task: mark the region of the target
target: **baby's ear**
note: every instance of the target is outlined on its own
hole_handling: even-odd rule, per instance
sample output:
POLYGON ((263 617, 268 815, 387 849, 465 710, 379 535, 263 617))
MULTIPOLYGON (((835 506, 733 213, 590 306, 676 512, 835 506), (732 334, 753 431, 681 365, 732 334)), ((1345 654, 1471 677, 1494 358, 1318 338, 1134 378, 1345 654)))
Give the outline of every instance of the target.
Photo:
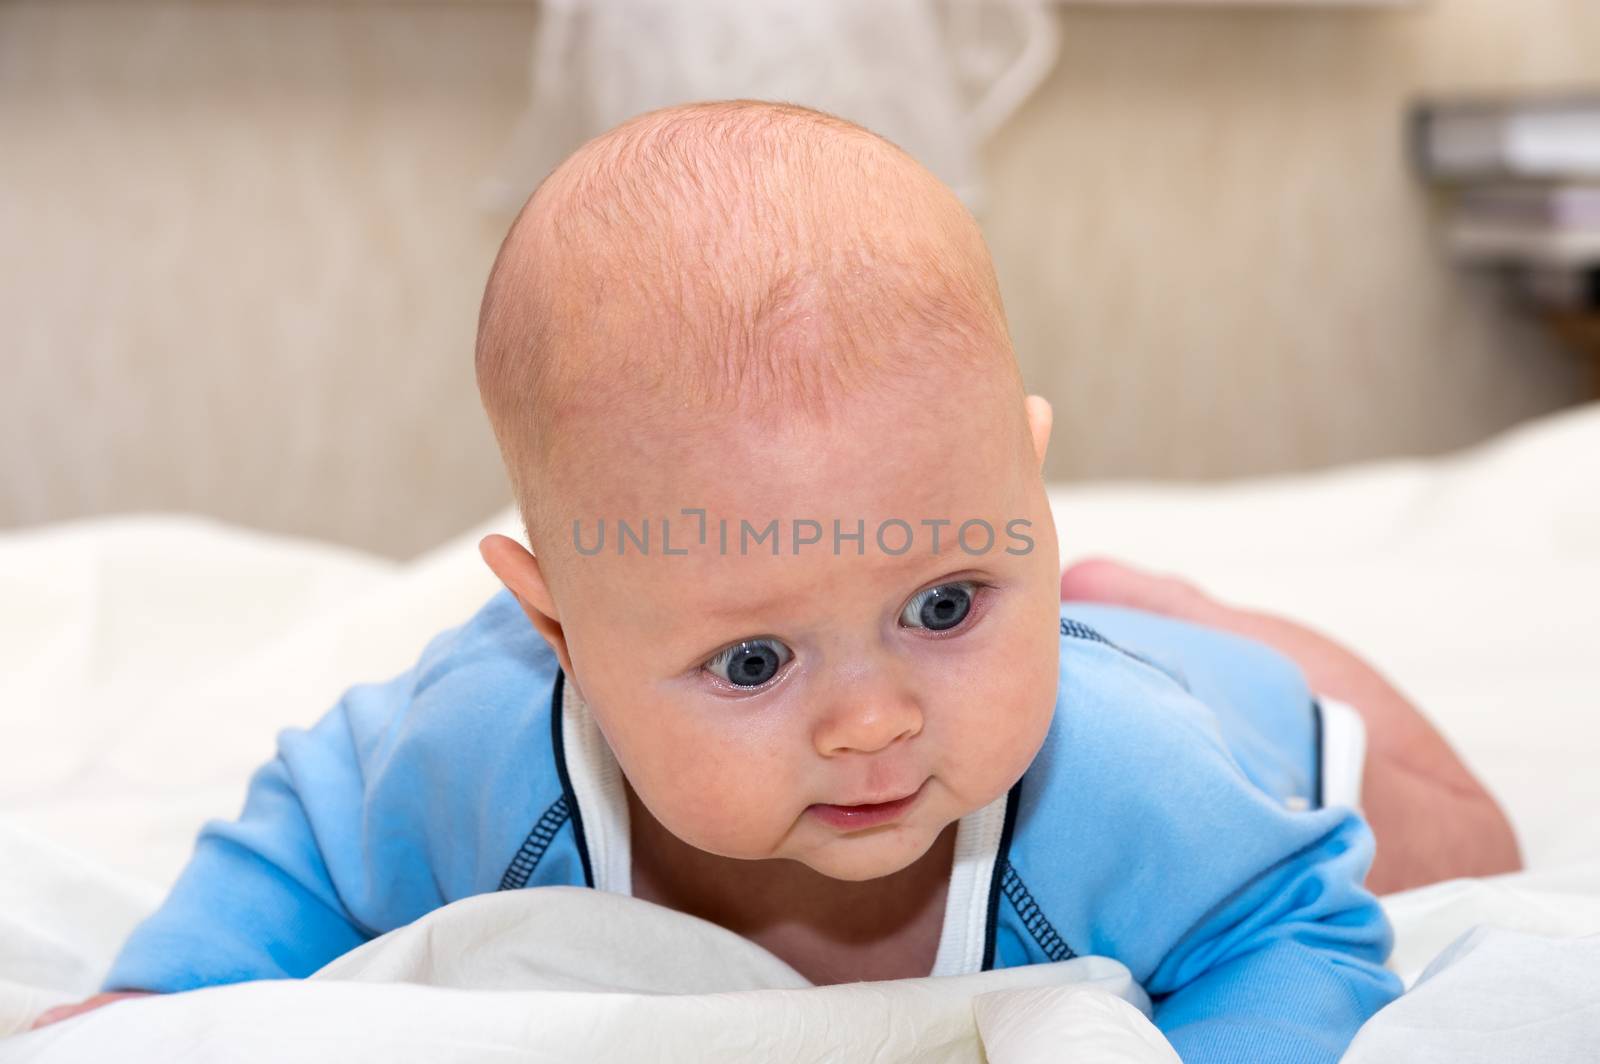
POLYGON ((479 542, 480 554, 490 569, 518 601, 534 628, 556 652, 563 670, 571 677, 572 671, 563 629, 552 597, 537 558, 519 543, 503 535, 491 534, 479 542))
POLYGON ((1040 395, 1028 395, 1025 399, 1025 407, 1037 463, 1042 468, 1046 455, 1053 422, 1053 411, 1049 402, 1040 395))

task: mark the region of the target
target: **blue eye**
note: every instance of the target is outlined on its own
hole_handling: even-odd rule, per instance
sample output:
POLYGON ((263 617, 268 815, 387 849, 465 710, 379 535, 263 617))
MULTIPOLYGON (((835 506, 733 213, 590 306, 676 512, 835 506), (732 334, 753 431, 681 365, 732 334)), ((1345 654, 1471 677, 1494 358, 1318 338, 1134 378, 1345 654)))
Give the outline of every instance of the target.
POLYGON ((901 622, 910 627, 920 627, 935 631, 947 630, 958 626, 967 616, 971 608, 974 585, 965 581, 933 587, 919 593, 907 604, 901 615, 901 622))
POLYGON ((726 681, 740 687, 757 687, 769 681, 792 656, 792 652, 780 642, 768 638, 741 642, 720 652, 706 663, 705 668, 726 681))

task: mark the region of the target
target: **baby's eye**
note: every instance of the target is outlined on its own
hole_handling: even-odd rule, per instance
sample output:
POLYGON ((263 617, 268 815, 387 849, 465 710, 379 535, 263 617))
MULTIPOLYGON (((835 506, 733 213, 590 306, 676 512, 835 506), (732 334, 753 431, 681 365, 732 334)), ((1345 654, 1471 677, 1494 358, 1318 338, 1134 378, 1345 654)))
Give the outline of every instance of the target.
POLYGON ((901 615, 901 622, 910 627, 921 627, 936 631, 948 630, 960 624, 969 613, 976 584, 965 582, 957 582, 930 588, 917 594, 906 606, 901 615))
POLYGON ((705 668, 721 678, 740 687, 754 687, 762 685, 772 678, 784 664, 792 658, 792 652, 780 642, 768 638, 741 642, 720 652, 706 663, 705 668))

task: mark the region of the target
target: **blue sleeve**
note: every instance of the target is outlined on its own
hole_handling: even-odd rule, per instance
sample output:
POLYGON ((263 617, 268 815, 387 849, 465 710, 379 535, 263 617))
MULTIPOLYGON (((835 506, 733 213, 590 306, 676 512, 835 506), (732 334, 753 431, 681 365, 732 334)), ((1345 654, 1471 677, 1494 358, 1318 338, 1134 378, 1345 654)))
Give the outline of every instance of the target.
POLYGON ((1151 996, 1156 1023, 1186 1062, 1335 1062, 1364 1022, 1401 992, 1399 980, 1385 968, 1393 934, 1378 901, 1363 885, 1374 851, 1372 832, 1360 815, 1343 807, 1298 812, 1251 780, 1228 740, 1217 711, 1248 704, 1248 716, 1269 722, 1272 714, 1303 714, 1311 694, 1293 663, 1259 644, 1218 633, 1214 639, 1129 615, 1072 609, 1111 641, 1081 638, 1063 641, 1062 694, 1050 741, 1030 772, 1038 777, 1032 807, 1023 786, 1027 862, 1038 903, 1076 950, 1122 959, 1151 996), (1184 664, 1187 683, 1119 648, 1129 636, 1133 650, 1184 664), (1171 653, 1192 643, 1193 653, 1171 653))
POLYGON ((172 991, 254 979, 305 977, 354 947, 459 898, 495 889, 530 828, 562 793, 551 753, 549 695, 560 666, 509 593, 499 592, 467 623, 435 636, 413 667, 388 682, 354 686, 314 727, 281 732, 276 756, 252 776, 241 816, 204 825, 189 863, 161 907, 135 930, 115 960, 102 988, 172 991))
POLYGON ((375 935, 349 912, 324 855, 359 851, 364 797, 363 774, 351 718, 396 719, 411 696, 411 672, 385 684, 359 686, 349 691, 334 709, 309 730, 290 729, 280 734, 278 755, 253 774, 242 814, 234 822, 210 821, 202 828, 192 857, 163 905, 137 928, 120 951, 101 989, 171 992, 246 980, 305 976, 375 935))
POLYGON ((1360 885, 1372 856, 1371 832, 1353 812, 1331 812, 1315 815, 1336 821, 1306 849, 1290 854, 1221 899, 1165 957, 1145 984, 1155 1003, 1155 1021, 1184 1061, 1333 1062, 1339 1059, 1363 1023, 1401 992, 1398 979, 1382 967, 1392 945, 1391 931, 1377 900, 1360 885))

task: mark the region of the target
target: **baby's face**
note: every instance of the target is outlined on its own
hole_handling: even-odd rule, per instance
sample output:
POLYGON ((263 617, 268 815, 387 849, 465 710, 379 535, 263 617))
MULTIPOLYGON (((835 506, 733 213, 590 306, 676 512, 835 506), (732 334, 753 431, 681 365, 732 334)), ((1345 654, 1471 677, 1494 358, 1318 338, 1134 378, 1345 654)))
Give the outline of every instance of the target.
MULTIPOLYGON (((734 417, 631 427, 623 445, 598 430, 568 441, 555 461, 563 516, 559 557, 542 556, 576 680, 628 779, 651 813, 678 838, 708 853, 743 859, 792 858, 836 879, 861 880, 895 873, 924 854, 947 825, 999 797, 1021 776, 1042 744, 1056 700, 1059 654, 1056 539, 1035 453, 1014 392, 971 372, 893 399, 850 398, 827 428, 795 421, 776 431, 734 417), (915 793, 908 809, 885 824, 842 823, 817 806, 877 803, 915 793), (648 518, 648 549, 618 537, 620 517, 635 535, 648 518), (776 519, 776 537, 756 539, 776 519)), ((589 423, 608 423, 602 406, 589 423)))

